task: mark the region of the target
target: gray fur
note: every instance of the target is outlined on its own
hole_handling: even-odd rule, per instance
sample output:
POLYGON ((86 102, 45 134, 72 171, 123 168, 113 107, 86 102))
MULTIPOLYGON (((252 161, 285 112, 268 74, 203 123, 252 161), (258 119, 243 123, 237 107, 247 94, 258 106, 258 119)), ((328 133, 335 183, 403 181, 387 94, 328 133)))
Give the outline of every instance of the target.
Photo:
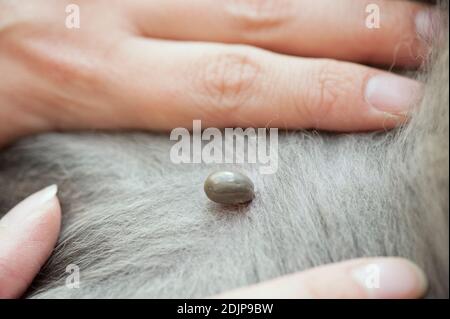
POLYGON ((0 211, 5 212, 29 194, 52 183, 58 183, 64 212, 62 233, 54 253, 29 292, 29 296, 37 298, 202 297, 326 263, 364 256, 403 256, 415 261, 425 270, 430 281, 429 297, 448 297, 449 253, 449 143, 448 36, 444 48, 440 48, 432 70, 426 73, 426 95, 409 123, 403 128, 387 132, 337 135, 313 132, 285 133, 279 139, 280 163, 278 173, 271 175, 260 175, 257 165, 235 165, 171 164, 168 151, 173 144, 166 135, 143 133, 108 133, 47 134, 26 139, 0 153, 0 211), (225 167, 240 170, 251 176, 256 188, 256 197, 250 205, 237 208, 225 208, 209 201, 203 193, 203 182, 210 172, 225 167), (66 268, 68 264, 77 264, 81 270, 81 288, 69 289, 65 286, 66 268))

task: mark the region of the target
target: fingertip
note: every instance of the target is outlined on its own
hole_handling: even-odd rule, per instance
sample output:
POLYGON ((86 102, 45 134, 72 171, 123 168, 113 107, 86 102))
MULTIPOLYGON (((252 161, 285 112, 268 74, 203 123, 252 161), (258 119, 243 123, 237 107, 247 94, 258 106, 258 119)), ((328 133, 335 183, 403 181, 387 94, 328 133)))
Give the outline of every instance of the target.
POLYGON ((61 227, 61 223, 62 215, 60 202, 57 193, 58 189, 56 185, 52 185, 54 194, 50 199, 48 203, 48 207, 44 215, 48 220, 48 226, 47 224, 48 231, 56 240, 59 235, 59 232, 61 227))
POLYGON ((5 217, 0 220, 0 236, 2 239, 0 242, 0 298, 15 298, 20 297, 37 274, 42 266, 51 254, 58 238, 61 225, 61 209, 59 201, 57 197, 57 185, 52 185, 30 196, 13 208, 5 217))
POLYGON ((403 115, 409 113, 422 97, 423 87, 421 83, 415 80, 397 75, 386 72, 383 72, 375 75, 368 79, 365 90, 365 100, 371 107, 378 111, 385 112, 394 115, 403 115))
POLYGON ((380 299, 414 299, 423 297, 426 294, 428 283, 425 273, 414 263, 404 258, 393 257, 391 258, 378 258, 372 259, 352 269, 351 273, 354 279, 367 295, 367 298, 380 299))

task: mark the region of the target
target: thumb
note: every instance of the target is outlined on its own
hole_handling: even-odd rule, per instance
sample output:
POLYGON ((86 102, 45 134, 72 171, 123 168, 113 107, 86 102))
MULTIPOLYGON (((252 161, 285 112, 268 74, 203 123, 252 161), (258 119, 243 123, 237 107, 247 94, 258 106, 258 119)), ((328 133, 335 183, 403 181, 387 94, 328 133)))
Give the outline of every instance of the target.
POLYGON ((52 185, 42 190, 27 198, 15 207, 0 220, 0 298, 18 298, 24 293, 42 266, 46 261, 50 255, 56 243, 60 231, 61 215, 60 205, 56 195, 57 193, 57 185, 52 185))

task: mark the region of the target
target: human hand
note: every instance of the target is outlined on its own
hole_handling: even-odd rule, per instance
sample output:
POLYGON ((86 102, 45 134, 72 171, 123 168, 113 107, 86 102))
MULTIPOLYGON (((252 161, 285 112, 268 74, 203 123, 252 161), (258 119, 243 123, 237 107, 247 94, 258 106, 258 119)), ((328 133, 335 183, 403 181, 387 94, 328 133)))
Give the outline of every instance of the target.
POLYGON ((420 64, 427 51, 424 41, 419 41, 416 30, 426 35, 430 23, 426 5, 406 1, 310 0, 255 1, 251 0, 202 1, 160 0, 149 1, 61 0, 12 1, 0 0, 0 146, 25 135, 52 130, 85 129, 135 129, 168 130, 175 127, 192 127, 192 119, 202 119, 202 126, 229 127, 251 127, 313 128, 337 131, 352 131, 390 128, 405 120, 405 116, 420 91, 420 85, 416 82, 387 72, 350 62, 340 62, 335 59, 355 62, 414 67, 420 64), (380 29, 371 29, 365 26, 366 7, 371 2, 380 7, 380 29), (79 30, 65 27, 66 7, 71 2, 81 9, 79 30))

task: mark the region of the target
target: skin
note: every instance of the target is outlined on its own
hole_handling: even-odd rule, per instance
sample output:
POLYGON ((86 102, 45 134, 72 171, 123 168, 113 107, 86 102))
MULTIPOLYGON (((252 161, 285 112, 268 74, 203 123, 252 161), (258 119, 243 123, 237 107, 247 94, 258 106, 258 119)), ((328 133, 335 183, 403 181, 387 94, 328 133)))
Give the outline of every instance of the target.
MULTIPOLYGON (((279 1, 229 0, 225 1, 199 0, 194 3, 180 0, 128 1, 76 0, 0 0, 0 70, 5 76, 0 77, 0 146, 4 146, 23 136, 48 131, 84 129, 140 129, 164 131, 177 127, 191 127, 193 119, 201 119, 204 127, 254 126, 299 129, 312 128, 335 131, 361 131, 391 128, 406 120, 409 107, 420 95, 420 84, 372 66, 363 65, 415 67, 420 65, 429 50, 419 35, 427 33, 428 20, 418 19, 429 7, 407 1, 377 0, 341 0, 338 5, 334 0, 285 0, 279 1), (380 7, 382 28, 374 29, 365 28, 365 6, 374 2, 380 7), (65 8, 71 2, 81 7, 81 29, 65 28, 65 8)), ((393 258, 355 260, 317 268, 223 294, 221 298, 259 297, 265 298, 420 298, 426 290, 426 280, 422 272, 408 261, 393 258), (380 288, 372 289, 366 285, 364 267, 375 265, 381 274, 380 288)), ((52 251, 60 230, 61 211, 54 186, 28 197, 0 220, 0 298, 16 298, 22 295, 52 251)))

